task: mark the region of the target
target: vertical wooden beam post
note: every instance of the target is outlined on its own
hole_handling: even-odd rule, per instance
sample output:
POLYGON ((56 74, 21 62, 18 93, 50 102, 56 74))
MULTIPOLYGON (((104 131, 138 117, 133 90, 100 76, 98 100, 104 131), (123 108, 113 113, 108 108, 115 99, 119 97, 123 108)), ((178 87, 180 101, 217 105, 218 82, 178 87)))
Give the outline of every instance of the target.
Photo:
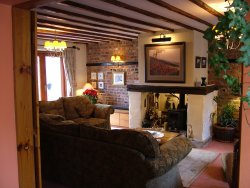
POLYGON ((24 10, 16 8, 13 8, 12 12, 13 20, 13 44, 14 66, 14 73, 15 105, 16 128, 17 134, 17 147, 18 153, 19 187, 22 188, 32 188, 36 187, 35 176, 34 144, 33 133, 33 110, 32 103, 33 99, 32 90, 32 74, 31 55, 32 51, 31 46, 31 12, 28 10, 24 10))

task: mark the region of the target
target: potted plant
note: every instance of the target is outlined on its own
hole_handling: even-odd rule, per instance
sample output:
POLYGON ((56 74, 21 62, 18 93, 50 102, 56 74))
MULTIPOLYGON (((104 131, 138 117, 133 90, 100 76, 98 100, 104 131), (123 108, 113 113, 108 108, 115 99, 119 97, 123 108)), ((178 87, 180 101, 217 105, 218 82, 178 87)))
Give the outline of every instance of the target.
POLYGON ((226 104, 221 110, 218 116, 218 123, 214 124, 213 127, 214 138, 219 141, 226 142, 233 142, 234 140, 235 132, 236 128, 238 125, 238 119, 234 118, 234 112, 236 109, 234 105, 232 104, 226 104))

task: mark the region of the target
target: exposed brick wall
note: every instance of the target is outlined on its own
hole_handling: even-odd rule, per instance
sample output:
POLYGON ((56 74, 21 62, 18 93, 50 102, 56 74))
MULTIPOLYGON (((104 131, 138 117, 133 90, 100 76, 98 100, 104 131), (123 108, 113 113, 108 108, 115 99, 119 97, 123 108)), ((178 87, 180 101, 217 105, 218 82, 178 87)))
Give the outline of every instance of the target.
MULTIPOLYGON (((104 77, 103 81, 104 83, 104 90, 99 90, 98 101, 102 103, 113 105, 125 108, 128 108, 129 104, 128 94, 127 89, 127 84, 135 84, 138 79, 138 65, 124 65, 120 66, 87 66, 87 81, 91 83, 91 82, 96 81, 98 86, 98 80, 91 80, 91 72, 104 72, 104 77), (125 86, 116 86, 112 85, 112 71, 125 72, 125 86)), ((125 62, 138 62, 138 40, 133 40, 131 41, 126 41, 114 42, 114 41, 99 43, 88 44, 87 49, 87 64, 96 63, 110 62, 111 56, 114 55, 123 55, 125 62)))
POLYGON ((105 42, 88 44, 87 49, 87 62, 90 63, 110 62, 111 60, 111 56, 114 55, 121 55, 123 56, 125 61, 128 62, 138 61, 138 40, 133 40, 131 41, 122 41, 118 42, 114 41, 105 42))
MULTIPOLYGON (((210 84, 215 84, 219 86, 219 90, 218 94, 219 98, 218 103, 218 113, 219 113, 222 107, 227 103, 231 103, 235 104, 237 110, 234 115, 235 117, 239 117, 240 98, 240 97, 232 95, 230 92, 230 90, 227 85, 224 79, 216 77, 212 69, 210 67, 208 71, 208 79, 210 84)), ((242 75, 242 64, 232 63, 230 65, 229 75, 230 74, 241 79, 242 75)), ((240 56, 240 52, 236 50, 230 50, 229 52, 228 50, 227 57, 230 59, 236 59, 240 56)))
POLYGON ((102 90, 99 89, 98 100, 98 102, 117 106, 125 108, 128 108, 129 104, 128 94, 127 89, 127 84, 134 84, 138 79, 138 65, 129 65, 125 66, 88 66, 87 71, 87 79, 90 83, 94 81, 98 82, 98 80, 91 80, 91 72, 103 72, 104 74, 104 80, 103 78, 104 85, 104 89, 102 90), (112 85, 112 72, 114 71, 125 72, 125 85, 123 86, 116 86, 112 85))

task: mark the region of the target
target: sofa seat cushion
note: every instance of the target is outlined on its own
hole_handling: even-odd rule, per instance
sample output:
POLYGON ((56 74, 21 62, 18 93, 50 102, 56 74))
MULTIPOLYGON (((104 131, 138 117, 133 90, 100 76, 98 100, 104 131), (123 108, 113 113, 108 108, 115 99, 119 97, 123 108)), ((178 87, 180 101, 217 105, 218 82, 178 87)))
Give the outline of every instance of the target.
POLYGON ((81 117, 87 118, 91 116, 93 114, 95 106, 92 104, 91 103, 87 97, 83 96, 76 96, 74 97, 63 97, 63 102, 65 113, 65 115, 66 119, 70 119, 71 120, 81 117))
POLYGON ((154 139, 150 133, 143 131, 138 131, 130 129, 124 129, 118 130, 120 129, 111 130, 101 129, 89 126, 83 127, 85 126, 81 126, 80 131, 80 137, 96 140, 103 142, 120 145, 126 147, 136 150, 142 153, 145 157, 150 158, 159 157, 160 153, 159 145, 156 139, 154 139))
POLYGON ((94 118, 75 118, 77 119, 73 119, 73 121, 80 125, 80 124, 88 126, 93 126, 101 128, 103 128, 107 129, 107 125, 108 123, 106 119, 94 118))
POLYGON ((61 98, 60 99, 53 101, 39 101, 39 112, 42 113, 58 115, 65 116, 63 102, 61 98))

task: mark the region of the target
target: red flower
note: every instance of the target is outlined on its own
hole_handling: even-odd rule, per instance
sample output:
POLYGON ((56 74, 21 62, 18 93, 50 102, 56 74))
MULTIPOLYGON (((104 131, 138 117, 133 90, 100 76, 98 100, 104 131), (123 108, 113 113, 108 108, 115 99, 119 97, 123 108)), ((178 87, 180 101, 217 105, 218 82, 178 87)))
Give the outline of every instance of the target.
POLYGON ((97 91, 93 89, 88 89, 84 91, 83 94, 86 95, 90 96, 96 99, 97 99, 97 91))

